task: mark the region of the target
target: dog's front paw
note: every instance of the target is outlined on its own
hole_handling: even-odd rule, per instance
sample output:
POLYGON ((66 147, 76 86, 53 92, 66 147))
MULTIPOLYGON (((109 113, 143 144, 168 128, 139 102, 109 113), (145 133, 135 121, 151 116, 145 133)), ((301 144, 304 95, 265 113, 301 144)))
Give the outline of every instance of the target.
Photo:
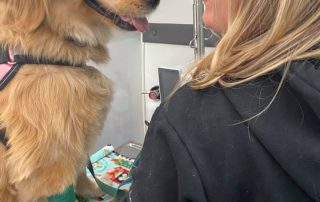
POLYGON ((95 185, 90 185, 89 190, 88 188, 89 194, 88 198, 89 197, 92 198, 96 198, 104 196, 106 193, 100 189, 96 183, 93 184, 95 185))
POLYGON ((98 198, 105 195, 105 193, 100 189, 96 183, 88 178, 85 174, 81 174, 78 179, 77 181, 76 188, 76 192, 77 194, 86 198, 98 198))
POLYGON ((97 186, 93 187, 91 187, 84 190, 78 190, 76 191, 77 195, 87 199, 91 198, 92 199, 102 198, 107 194, 105 193, 97 186))

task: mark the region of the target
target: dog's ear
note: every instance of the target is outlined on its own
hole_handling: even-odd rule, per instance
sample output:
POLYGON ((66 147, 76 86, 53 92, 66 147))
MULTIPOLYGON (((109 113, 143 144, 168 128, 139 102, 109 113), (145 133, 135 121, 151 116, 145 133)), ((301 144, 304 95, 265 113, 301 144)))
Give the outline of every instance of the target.
POLYGON ((3 8, 2 9, 3 22, 2 23, 6 25, 12 29, 21 32, 29 32, 34 30, 38 28, 44 20, 46 15, 48 12, 48 0, 1 0, 3 8))

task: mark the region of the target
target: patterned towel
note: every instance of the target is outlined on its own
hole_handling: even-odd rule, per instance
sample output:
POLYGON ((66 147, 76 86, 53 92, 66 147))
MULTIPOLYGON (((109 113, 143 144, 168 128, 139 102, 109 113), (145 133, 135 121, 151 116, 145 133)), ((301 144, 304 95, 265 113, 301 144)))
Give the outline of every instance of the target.
MULTIPOLYGON (((91 162, 92 162, 96 177, 106 184, 113 186, 115 188, 119 188, 122 182, 128 179, 129 172, 134 162, 134 159, 128 158, 114 151, 114 149, 110 144, 97 152, 90 157, 91 162)), ((80 199, 79 202, 95 202, 99 201, 106 202, 111 202, 113 197, 107 195, 102 198, 94 200, 80 199)), ((125 190, 129 190, 131 183, 123 185, 119 189, 125 190)), ((88 169, 86 174, 94 181, 92 176, 88 169)))

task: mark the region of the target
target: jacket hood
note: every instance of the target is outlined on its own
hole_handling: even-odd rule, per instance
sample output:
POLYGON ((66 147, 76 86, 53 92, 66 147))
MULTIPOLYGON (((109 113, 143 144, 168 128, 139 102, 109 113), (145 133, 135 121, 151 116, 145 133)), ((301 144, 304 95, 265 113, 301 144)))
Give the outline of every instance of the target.
POLYGON ((268 108, 265 112, 247 122, 242 122, 242 124, 248 124, 249 131, 253 134, 277 163, 282 167, 284 172, 312 199, 316 201, 320 201, 320 69, 320 60, 295 61, 290 64, 290 68, 283 84, 279 92, 274 100, 273 99, 283 75, 283 71, 279 72, 260 78, 253 82, 229 89, 223 89, 225 95, 230 100, 231 104, 244 120, 250 118, 268 108), (272 105, 268 106, 272 101, 272 105))

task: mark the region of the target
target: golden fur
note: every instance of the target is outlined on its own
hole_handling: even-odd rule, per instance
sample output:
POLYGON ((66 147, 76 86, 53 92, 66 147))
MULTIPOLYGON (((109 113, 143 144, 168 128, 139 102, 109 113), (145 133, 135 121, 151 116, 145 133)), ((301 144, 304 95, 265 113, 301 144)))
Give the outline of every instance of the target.
MULTIPOLYGON (((64 191, 70 184, 77 184, 76 189, 80 194, 88 196, 96 196, 102 193, 94 184, 89 182, 84 173, 87 157, 87 152, 102 128, 105 116, 109 108, 112 95, 111 85, 108 79, 93 67, 82 68, 47 65, 25 65, 4 90, 0 92, 0 120, 1 128, 6 128, 6 133, 10 146, 9 151, 0 143, 0 202, 24 202, 45 200, 49 196, 64 191)), ((30 54, 36 59, 43 57, 56 61, 64 61, 74 64, 84 64, 88 59, 98 62, 106 62, 108 58, 108 52, 104 46, 108 38, 111 21, 97 13, 86 5, 83 0, 0 0, 0 46, 18 49, 22 54, 30 54), (65 37, 72 37, 82 44, 81 46, 68 41, 65 37)), ((150 10, 142 0, 100 0, 99 2, 107 8, 114 11, 129 15, 143 16, 150 10)))

